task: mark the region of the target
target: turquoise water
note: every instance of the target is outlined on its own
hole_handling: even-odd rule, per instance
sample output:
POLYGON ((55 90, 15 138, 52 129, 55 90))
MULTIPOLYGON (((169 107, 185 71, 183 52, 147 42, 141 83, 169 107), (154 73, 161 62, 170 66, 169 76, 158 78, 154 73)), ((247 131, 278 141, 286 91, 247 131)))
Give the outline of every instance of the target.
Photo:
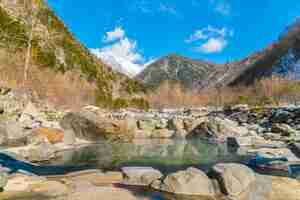
POLYGON ((102 142, 98 144, 74 150, 62 152, 58 154, 58 158, 51 164, 68 165, 89 165, 92 167, 109 170, 117 170, 124 166, 150 166, 158 169, 165 173, 169 173, 192 166, 200 168, 206 171, 213 165, 220 162, 235 162, 244 163, 248 161, 251 155, 241 155, 234 149, 229 149, 226 144, 214 144, 199 140, 190 140, 186 141, 182 140, 138 140, 133 143, 113 142, 102 142))
MULTIPOLYGON (((209 170, 214 164, 222 162, 230 162, 247 163, 252 156, 251 155, 238 153, 237 149, 228 148, 226 144, 216 144, 197 139, 192 140, 137 140, 132 143, 118 142, 103 142, 74 150, 65 151, 57 154, 58 158, 50 164, 59 165, 66 165, 73 166, 88 165, 93 168, 97 168, 107 170, 120 170, 121 167, 128 166, 150 166, 160 170, 163 174, 167 174, 190 167, 196 167, 208 172, 209 170)), ((144 191, 143 188, 129 188, 125 187, 136 194, 140 199, 155 200, 205 200, 198 197, 197 198, 172 196, 151 191, 144 191)))
MULTIPOLYGON (((192 140, 137 140, 132 143, 118 142, 110 142, 104 141, 97 144, 57 153, 58 159, 51 161, 50 165, 69 166, 83 166, 107 170, 120 170, 121 167, 128 166, 150 166, 154 168, 159 169, 162 173, 167 174, 190 167, 196 167, 208 172, 214 164, 222 162, 234 162, 246 164, 254 155, 247 154, 241 149, 234 149, 230 148, 225 144, 219 144, 211 143, 197 139, 192 140)), ((142 200, 208 200, 198 197, 192 197, 168 195, 152 191, 145 191, 144 188, 130 188, 126 187, 142 200)), ((274 175, 275 172, 267 172, 274 175)))

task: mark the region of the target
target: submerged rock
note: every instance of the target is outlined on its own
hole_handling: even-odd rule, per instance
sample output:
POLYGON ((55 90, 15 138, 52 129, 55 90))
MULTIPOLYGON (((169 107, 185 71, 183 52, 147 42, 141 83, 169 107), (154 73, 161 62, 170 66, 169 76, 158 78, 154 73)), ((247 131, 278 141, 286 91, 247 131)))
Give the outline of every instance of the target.
POLYGON ((187 170, 183 171, 179 171, 175 173, 168 175, 162 182, 158 180, 154 182, 151 186, 155 189, 175 194, 186 195, 191 195, 200 196, 211 197, 215 196, 215 190, 212 182, 204 172, 195 168, 188 168, 187 170))

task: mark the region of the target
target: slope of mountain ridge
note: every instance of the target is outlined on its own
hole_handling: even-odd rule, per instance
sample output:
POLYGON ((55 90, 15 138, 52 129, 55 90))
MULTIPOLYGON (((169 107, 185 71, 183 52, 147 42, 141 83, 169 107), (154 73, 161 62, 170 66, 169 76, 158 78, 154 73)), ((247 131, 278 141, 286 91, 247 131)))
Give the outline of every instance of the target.
POLYGON ((249 85, 262 78, 271 76, 275 73, 283 75, 299 72, 300 66, 300 20, 297 20, 295 23, 288 27, 286 32, 280 36, 278 40, 261 51, 254 53, 242 60, 231 62, 224 64, 216 64, 192 59, 177 55, 170 55, 160 59, 146 67, 141 73, 137 75, 137 79, 143 81, 147 87, 155 89, 165 81, 176 81, 181 83, 185 87, 189 89, 200 89, 214 87, 230 86, 245 85, 249 85))
POLYGON ((130 104, 132 99, 134 103, 146 103, 137 95, 146 91, 141 83, 113 70, 90 52, 86 47, 79 42, 56 15, 44 0, 35 0, 33 4, 30 4, 31 1, 26 1, 18 0, 14 1, 10 0, 0 0, 0 48, 1 52, 9 52, 9 54, 1 55, 13 60, 20 57, 24 57, 28 44, 29 37, 32 32, 31 64, 36 65, 41 68, 48 68, 58 73, 64 73, 70 71, 80 71, 82 78, 94 83, 97 85, 97 104, 108 107, 115 103, 120 104, 130 104), (33 18, 35 22, 33 27, 33 18), (33 9, 35 14, 33 16, 33 9), (137 101, 138 98, 141 102, 137 101))
POLYGON ((187 88, 193 88, 197 87, 200 81, 213 74, 218 72, 218 71, 222 70, 222 66, 218 66, 207 62, 195 60, 185 57, 180 56, 175 54, 171 54, 160 59, 146 67, 147 68, 137 75, 137 79, 144 81, 147 87, 154 89, 158 87, 161 83, 167 80, 169 81, 180 82, 187 88))

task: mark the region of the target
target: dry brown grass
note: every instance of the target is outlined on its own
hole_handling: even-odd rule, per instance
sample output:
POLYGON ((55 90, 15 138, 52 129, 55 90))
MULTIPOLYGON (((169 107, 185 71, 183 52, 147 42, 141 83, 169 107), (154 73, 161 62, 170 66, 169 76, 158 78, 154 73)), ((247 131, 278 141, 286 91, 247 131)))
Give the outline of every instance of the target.
POLYGON ((170 108, 181 107, 195 107, 212 105, 210 106, 222 106, 236 104, 263 105, 296 104, 300 102, 300 82, 280 77, 272 76, 274 77, 257 81, 252 87, 241 87, 229 88, 231 87, 205 89, 200 91, 193 90, 193 91, 184 89, 181 85, 177 83, 173 84, 166 82, 160 86, 157 90, 147 95, 147 99, 153 108, 162 108, 166 107, 170 108))
POLYGON ((158 108, 169 107, 175 107, 192 105, 197 103, 193 101, 198 101, 197 95, 193 93, 195 92, 193 91, 188 91, 183 88, 180 84, 175 83, 164 82, 157 90, 153 92, 148 94, 146 98, 153 108, 154 107, 158 108))
POLYGON ((18 61, 14 59, 13 63, 6 57, 1 56, 0 59, 1 63, 0 68, 0 86, 5 87, 16 89, 24 89, 29 90, 35 93, 41 100, 46 100, 56 106, 64 107, 70 109, 76 110, 85 105, 90 104, 95 104, 96 89, 97 89, 96 85, 87 81, 83 78, 79 72, 75 71, 71 71, 64 73, 56 72, 50 69, 38 67, 33 65, 30 66, 29 71, 29 75, 28 79, 25 84, 23 78, 24 68, 22 64, 22 58, 18 61))

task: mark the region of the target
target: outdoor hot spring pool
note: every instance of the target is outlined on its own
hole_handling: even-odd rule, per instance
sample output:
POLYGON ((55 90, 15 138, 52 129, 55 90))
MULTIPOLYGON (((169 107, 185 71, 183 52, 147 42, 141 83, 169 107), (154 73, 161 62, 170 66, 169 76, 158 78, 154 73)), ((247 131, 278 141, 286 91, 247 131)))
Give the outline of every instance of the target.
POLYGON ((216 163, 223 162, 235 162, 244 163, 248 161, 251 155, 242 152, 237 149, 228 148, 226 144, 220 144, 210 143, 200 140, 139 140, 132 143, 114 142, 103 142, 72 150, 65 151, 58 153, 58 158, 50 163, 57 165, 88 165, 92 167, 107 170, 118 170, 122 167, 127 166, 150 166, 160 170, 161 172, 165 174, 190 167, 192 166, 206 170, 216 163))

